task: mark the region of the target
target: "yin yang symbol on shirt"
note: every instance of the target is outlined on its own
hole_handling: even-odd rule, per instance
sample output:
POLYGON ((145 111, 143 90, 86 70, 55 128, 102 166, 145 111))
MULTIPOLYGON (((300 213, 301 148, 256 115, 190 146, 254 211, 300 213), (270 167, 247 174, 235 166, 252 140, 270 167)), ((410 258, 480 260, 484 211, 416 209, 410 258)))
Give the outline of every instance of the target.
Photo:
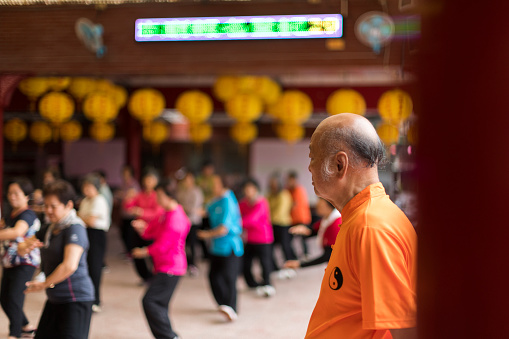
POLYGON ((329 279, 329 287, 333 290, 338 290, 342 287, 343 283, 343 276, 341 271, 338 267, 334 267, 330 274, 329 279))

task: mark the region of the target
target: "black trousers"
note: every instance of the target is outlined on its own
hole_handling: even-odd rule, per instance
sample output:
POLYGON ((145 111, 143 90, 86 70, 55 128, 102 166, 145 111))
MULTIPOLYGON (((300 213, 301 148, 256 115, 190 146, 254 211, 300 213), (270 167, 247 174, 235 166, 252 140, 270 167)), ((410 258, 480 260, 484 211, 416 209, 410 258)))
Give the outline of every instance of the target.
MULTIPOLYGON (((297 258, 294 250, 292 246, 292 240, 293 236, 289 232, 289 227, 287 226, 273 225, 274 239, 274 244, 280 244, 285 258, 285 260, 296 260, 297 258)), ((275 271, 280 269, 274 257, 273 263, 275 271)))
MULTIPOLYGON (((201 224, 193 224, 191 227, 186 239, 186 247, 188 251, 187 260, 189 266, 196 266, 196 246, 202 241, 198 239, 197 235, 197 231, 201 228, 201 224)), ((205 257, 205 252, 204 255, 205 257)))
POLYGON ((120 228, 120 233, 122 242, 124 246, 126 252, 129 253, 132 248, 131 232, 130 231, 132 218, 123 218, 121 219, 120 228))
POLYGON ((29 323, 23 311, 23 306, 25 298, 24 291, 26 288, 26 282, 31 280, 35 270, 35 267, 27 265, 18 266, 4 269, 1 282, 0 299, 0 303, 9 320, 9 335, 15 337, 21 337, 22 327, 26 326, 29 323))
POLYGON ((100 305, 100 287, 102 276, 103 266, 106 249, 106 232, 102 230, 87 228, 87 233, 90 245, 87 257, 87 261, 89 273, 95 289, 95 300, 93 304, 100 305))
POLYGON ((239 274, 241 261, 241 257, 238 257, 233 254, 227 257, 217 256, 210 254, 210 265, 209 280, 213 296, 218 304, 219 305, 226 305, 232 307, 236 312, 237 302, 237 293, 236 282, 239 274))
POLYGON ((35 338, 38 339, 88 339, 92 310, 91 309, 93 302, 74 302, 58 304, 47 301, 43 310, 38 326, 35 338))
POLYGON ((156 339, 174 339, 177 335, 172 328, 168 313, 169 304, 180 277, 161 273, 157 273, 151 280, 148 288, 142 300, 142 303, 146 318, 152 333, 156 339))
POLYGON ((245 247, 243 259, 243 271, 244 277, 248 286, 253 288, 254 287, 270 285, 270 274, 273 270, 272 248, 272 244, 251 244, 247 243, 245 247), (260 283, 255 280, 252 273, 252 265, 254 259, 258 259, 261 265, 262 269, 262 282, 260 283))
MULTIPOLYGON (((145 281, 147 281, 151 279, 153 275, 152 270, 152 264, 150 258, 141 258, 139 259, 133 259, 135 269, 138 275, 145 281)), ((153 242, 142 239, 140 235, 136 232, 131 225, 129 228, 129 238, 131 241, 130 245, 129 252, 131 252, 133 248, 140 247, 144 247, 149 245, 153 242)))

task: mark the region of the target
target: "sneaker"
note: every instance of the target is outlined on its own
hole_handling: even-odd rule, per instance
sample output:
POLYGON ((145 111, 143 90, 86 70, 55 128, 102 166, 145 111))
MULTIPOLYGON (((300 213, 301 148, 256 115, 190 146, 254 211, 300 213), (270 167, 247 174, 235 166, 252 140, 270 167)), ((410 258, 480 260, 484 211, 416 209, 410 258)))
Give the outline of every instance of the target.
POLYGON ((102 311, 102 310, 101 306, 95 304, 93 305, 92 306, 92 312, 97 313, 101 313, 102 311))
POLYGON ((36 333, 36 329, 33 329, 29 330, 22 330, 21 338, 34 338, 36 333))
POLYGON ((236 320, 238 318, 237 314, 233 308, 229 306, 225 305, 220 305, 218 309, 227 319, 227 320, 231 322, 236 320))
POLYGON ((270 285, 266 285, 264 286, 263 287, 263 295, 268 298, 274 296, 276 293, 276 291, 274 287, 270 285))
POLYGON ((260 297, 265 296, 266 292, 265 290, 265 286, 260 286, 256 287, 256 295, 260 297))
POLYGON ((294 269, 288 268, 284 268, 286 269, 281 269, 278 273, 278 278, 282 280, 287 279, 291 279, 295 277, 296 276, 296 272, 294 269))

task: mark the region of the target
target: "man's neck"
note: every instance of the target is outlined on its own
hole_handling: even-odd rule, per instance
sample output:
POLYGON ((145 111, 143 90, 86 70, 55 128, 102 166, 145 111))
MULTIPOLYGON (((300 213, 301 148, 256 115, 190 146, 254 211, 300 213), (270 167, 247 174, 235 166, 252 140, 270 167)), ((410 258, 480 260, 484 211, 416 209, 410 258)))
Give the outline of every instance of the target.
POLYGON ((343 190, 344 194, 335 201, 334 200, 333 205, 341 212, 348 202, 367 187, 380 181, 379 179, 377 170, 364 171, 357 174, 348 181, 351 184, 343 190))

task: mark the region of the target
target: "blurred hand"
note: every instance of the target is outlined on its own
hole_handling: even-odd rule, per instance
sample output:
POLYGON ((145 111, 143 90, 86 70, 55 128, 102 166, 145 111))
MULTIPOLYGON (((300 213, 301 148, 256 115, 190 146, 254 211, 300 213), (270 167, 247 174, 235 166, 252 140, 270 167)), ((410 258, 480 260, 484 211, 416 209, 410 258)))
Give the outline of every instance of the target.
POLYGON ((138 219, 131 221, 131 226, 140 234, 142 234, 145 230, 147 226, 147 224, 144 220, 138 219))
POLYGON ((307 236, 311 234, 311 230, 306 226, 304 225, 297 225, 290 228, 289 231, 290 234, 299 235, 303 235, 307 236))
POLYGON ((0 221, 0 229, 1 229, 5 228, 6 224, 5 226, 5 220, 2 218, 0 221))
POLYGON ((31 237, 27 238, 25 238, 24 242, 19 243, 17 251, 20 256, 23 256, 29 253, 36 248, 44 247, 42 246, 45 245, 34 236, 31 237))
POLYGON ((25 294, 34 292, 38 292, 43 290, 46 288, 46 284, 45 282, 35 281, 30 281, 26 283, 26 285, 27 287, 24 292, 25 294))
POLYGON ((137 217, 141 217, 143 214, 143 209, 140 207, 133 207, 129 209, 128 212, 130 214, 137 217))
POLYGON ((285 268, 297 269, 300 268, 300 262, 297 260, 289 260, 285 262, 284 267, 285 268))
POLYGON ((134 248, 131 253, 131 255, 135 258, 142 258, 147 257, 149 256, 148 249, 145 247, 141 248, 134 248))
POLYGON ((198 238, 205 240, 205 239, 209 239, 210 237, 209 231, 205 230, 197 230, 197 232, 196 234, 198 238))

